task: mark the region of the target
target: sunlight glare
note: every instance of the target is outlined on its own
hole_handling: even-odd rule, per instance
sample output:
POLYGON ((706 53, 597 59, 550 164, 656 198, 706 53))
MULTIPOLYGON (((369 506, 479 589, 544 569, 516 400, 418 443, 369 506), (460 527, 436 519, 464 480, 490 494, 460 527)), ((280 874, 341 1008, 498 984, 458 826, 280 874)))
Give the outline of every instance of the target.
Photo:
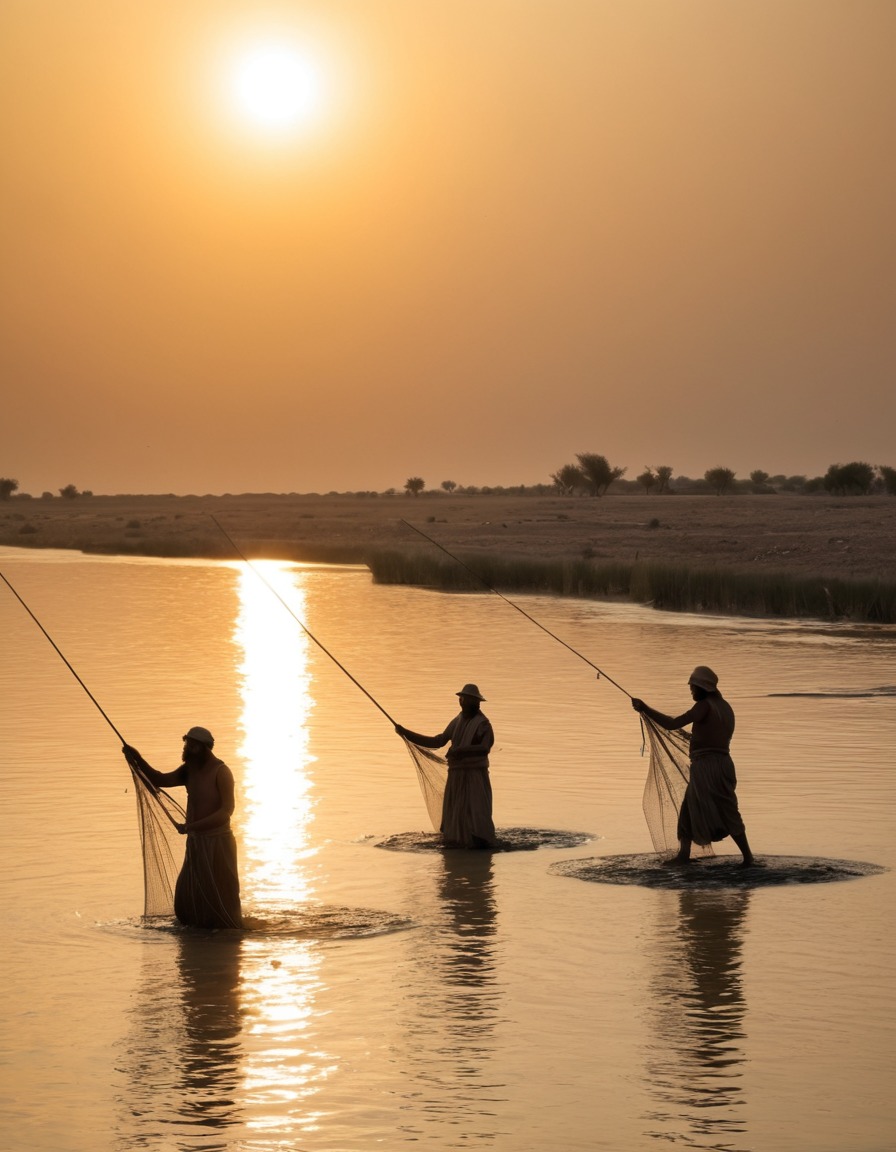
POLYGON ((317 1000, 324 987, 321 978, 322 953, 312 942, 292 940, 287 952, 267 939, 253 939, 250 933, 244 942, 243 1014, 245 1034, 251 1038, 243 1067, 244 1090, 253 1107, 246 1126, 257 1132, 282 1132, 285 1126, 307 1136, 318 1129, 322 1114, 310 1105, 323 1084, 338 1067, 331 1057, 320 1050, 314 1027, 319 1015, 317 1000))
POLYGON ((247 126, 260 134, 276 137, 286 135, 316 120, 320 114, 324 95, 323 77, 319 65, 297 46, 283 40, 261 40, 241 49, 232 64, 230 76, 231 98, 236 113, 247 126))
POLYGON ((274 561, 253 561, 253 568, 241 564, 238 587, 240 606, 234 639, 243 652, 241 692, 243 707, 241 721, 244 737, 240 750, 245 766, 242 838, 245 855, 246 890, 258 904, 306 902, 312 891, 306 863, 317 852, 308 844, 308 831, 314 812, 313 783, 308 771, 315 758, 309 752, 309 714, 312 706, 308 662, 309 641, 297 622, 291 624, 284 602, 300 620, 305 596, 296 586, 296 566, 274 561))

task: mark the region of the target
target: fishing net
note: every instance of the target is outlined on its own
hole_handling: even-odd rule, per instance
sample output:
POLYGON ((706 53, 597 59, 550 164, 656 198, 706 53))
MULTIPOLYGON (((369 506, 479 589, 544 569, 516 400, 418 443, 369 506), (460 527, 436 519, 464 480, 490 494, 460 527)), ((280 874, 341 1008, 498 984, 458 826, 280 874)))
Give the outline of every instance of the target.
POLYGON ((178 802, 161 789, 154 788, 142 773, 138 764, 129 761, 134 786, 142 851, 144 879, 144 917, 171 917, 174 913, 174 888, 184 857, 184 837, 175 829, 175 824, 185 822, 185 814, 178 802))
MULTIPOLYGON (((670 731, 662 728, 642 712, 640 718, 645 746, 649 748, 649 764, 642 804, 655 852, 660 853, 678 849, 677 825, 678 817, 690 776, 690 733, 685 730, 670 731)), ((711 845, 703 846, 693 844, 692 854, 707 856, 714 855, 711 845)))
POLYGON ((401 736, 414 763, 420 787, 433 829, 437 832, 441 831, 443 804, 448 771, 446 760, 432 750, 420 746, 405 737, 401 736))

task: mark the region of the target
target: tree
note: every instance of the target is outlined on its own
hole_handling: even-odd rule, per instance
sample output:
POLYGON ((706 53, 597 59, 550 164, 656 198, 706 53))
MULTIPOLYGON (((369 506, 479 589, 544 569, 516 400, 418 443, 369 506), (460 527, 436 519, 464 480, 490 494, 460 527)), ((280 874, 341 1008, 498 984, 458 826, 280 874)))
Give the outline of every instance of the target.
POLYGON ((589 453, 576 454, 580 469, 586 484, 591 490, 592 495, 599 497, 604 494, 614 480, 621 478, 626 472, 626 468, 611 467, 605 456, 589 453))
POLYGON ((770 477, 768 473, 762 470, 755 470, 751 472, 749 477, 753 494, 767 494, 775 490, 769 485, 770 477))
POLYGON ((453 492, 457 486, 455 481, 450 480, 446 480, 441 482, 441 488, 449 494, 453 492))
POLYGON ((404 486, 407 494, 417 498, 425 486, 425 481, 419 477, 409 477, 406 481, 404 486))
POLYGON ((650 490, 657 482, 657 477, 649 466, 645 466, 645 471, 636 478, 636 482, 644 487, 648 495, 650 490))
POLYGON ((856 494, 864 495, 869 493, 875 478, 874 469, 871 465, 861 462, 852 462, 846 465, 831 465, 823 479, 823 485, 828 492, 841 495, 856 494))
POLYGON ((733 486, 735 478, 735 472, 730 469, 722 467, 716 467, 706 471, 703 478, 712 486, 718 496, 727 491, 733 486))
POLYGON ((670 483, 673 471, 672 466, 663 465, 654 467, 658 485, 658 493, 661 494, 670 490, 670 483))
POLYGON ((551 475, 551 479, 564 495, 571 495, 584 484, 584 478, 580 469, 575 464, 567 464, 551 475))
POLYGON ((808 478, 804 475, 795 475, 787 476, 783 474, 776 474, 769 477, 768 482, 770 486, 777 490, 788 492, 795 492, 802 491, 806 484, 808 478))
POLYGON ((896 469, 881 464, 878 469, 882 478, 885 490, 889 495, 896 495, 896 469))
POLYGON ((61 497, 69 499, 75 498, 79 496, 80 492, 74 484, 69 484, 64 487, 59 489, 59 493, 61 497))
POLYGON ((6 500, 18 489, 19 485, 18 480, 7 478, 0 478, 0 500, 6 500))

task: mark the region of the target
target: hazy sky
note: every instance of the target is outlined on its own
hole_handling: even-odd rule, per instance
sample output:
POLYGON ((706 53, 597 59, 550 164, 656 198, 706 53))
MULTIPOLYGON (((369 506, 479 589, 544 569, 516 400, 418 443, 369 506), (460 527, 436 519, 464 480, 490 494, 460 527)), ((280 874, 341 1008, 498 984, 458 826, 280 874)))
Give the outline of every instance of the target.
POLYGON ((283 0, 3 0, 0 4, 0 220, 2 251, 0 472, 35 494, 70 483, 99 492, 329 491, 402 487, 407 476, 475 485, 538 484, 580 452, 600 452, 634 476, 648 463, 696 476, 712 466, 819 475, 833 462, 896 463, 896 2, 892 0, 283 0))

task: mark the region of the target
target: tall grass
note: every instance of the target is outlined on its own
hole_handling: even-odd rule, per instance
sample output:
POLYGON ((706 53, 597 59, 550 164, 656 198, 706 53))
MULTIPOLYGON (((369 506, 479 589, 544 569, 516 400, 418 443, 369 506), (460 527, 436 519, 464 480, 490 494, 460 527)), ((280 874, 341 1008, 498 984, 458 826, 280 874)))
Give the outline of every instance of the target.
POLYGON ((713 568, 695 568, 651 562, 597 563, 582 559, 544 560, 529 558, 511 559, 493 555, 467 556, 460 564, 437 555, 380 551, 366 557, 375 582, 414 585, 448 591, 481 590, 486 585, 501 592, 527 592, 586 598, 618 598, 646 604, 662 610, 828 620, 845 619, 857 622, 887 624, 896 623, 896 581, 827 579, 819 577, 796 576, 781 572, 747 572, 713 568))

